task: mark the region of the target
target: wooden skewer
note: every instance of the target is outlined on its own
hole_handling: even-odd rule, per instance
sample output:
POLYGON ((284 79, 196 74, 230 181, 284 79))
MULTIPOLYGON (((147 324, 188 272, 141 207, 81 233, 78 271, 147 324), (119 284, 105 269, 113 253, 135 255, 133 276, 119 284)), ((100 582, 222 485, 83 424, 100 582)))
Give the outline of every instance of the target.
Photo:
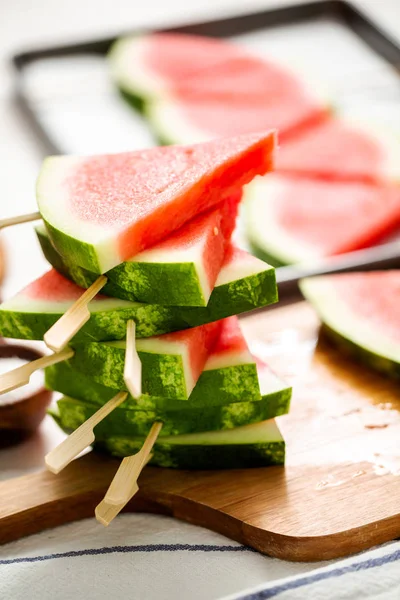
POLYGON ((66 346, 72 338, 90 318, 90 313, 88 309, 88 304, 91 301, 107 282, 107 276, 101 275, 44 335, 44 340, 47 346, 54 351, 57 352, 66 346))
POLYGON ((40 212, 31 213, 17 216, 0 220, 0 229, 19 224, 32 221, 37 220, 42 218, 40 212))
POLYGON ((137 480, 148 459, 148 457, 163 425, 163 422, 154 422, 148 435, 140 451, 133 455, 123 459, 119 468, 110 485, 105 497, 106 503, 117 505, 122 503, 126 504, 132 497, 137 484, 137 480))
MULTIPOLYGON (((122 503, 117 505, 108 503, 105 497, 95 509, 95 515, 97 520, 103 525, 107 527, 110 523, 119 513, 124 507, 127 503, 122 503)), ((133 492, 131 498, 139 491, 139 488, 136 481, 136 486, 133 486, 132 490, 133 492)), ((147 458, 146 463, 150 460, 153 455, 151 453, 147 458)))
POLYGON ((142 365, 136 349, 135 337, 136 326, 134 320, 129 320, 127 324, 126 347, 124 369, 124 381, 131 395, 136 399, 140 397, 142 393, 142 365))
POLYGON ((16 368, 6 373, 0 374, 0 394, 4 394, 29 383, 31 375, 38 369, 47 367, 70 358, 74 355, 74 351, 70 348, 66 348, 61 352, 45 356, 16 368))
POLYGON ((94 427, 98 424, 110 413, 125 400, 127 396, 127 392, 119 392, 115 397, 110 400, 104 405, 94 414, 90 417, 67 438, 49 453, 45 456, 45 464, 50 471, 57 474, 71 462, 82 451, 94 442, 95 436, 93 431, 94 427))
POLYGON ((96 508, 95 513, 97 520, 106 527, 139 490, 137 480, 145 464, 150 460, 151 454, 151 450, 159 434, 163 425, 161 422, 155 422, 152 427, 140 451, 134 455, 127 457, 123 459, 117 472, 113 479, 103 500, 96 508))

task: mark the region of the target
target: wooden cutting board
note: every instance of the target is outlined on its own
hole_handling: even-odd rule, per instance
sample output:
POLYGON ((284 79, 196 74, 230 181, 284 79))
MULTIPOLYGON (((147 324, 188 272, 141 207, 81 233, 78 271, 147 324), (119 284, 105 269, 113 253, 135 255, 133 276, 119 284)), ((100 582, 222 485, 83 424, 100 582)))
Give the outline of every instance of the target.
MULTIPOLYGON (((140 491, 127 509, 162 513, 212 529, 267 554, 284 559, 302 561, 329 559, 347 555, 400 536, 400 386, 360 366, 330 347, 324 340, 317 341, 318 321, 312 309, 303 303, 255 314, 242 320, 244 330, 253 350, 293 384, 295 389, 290 416, 279 418, 279 424, 287 441, 287 467, 211 472, 179 471, 147 467, 139 479, 140 491)), ((43 472, 0 483, 0 542, 4 543, 41 530, 92 515, 118 466, 118 461, 91 453, 73 463, 58 476, 43 472)))

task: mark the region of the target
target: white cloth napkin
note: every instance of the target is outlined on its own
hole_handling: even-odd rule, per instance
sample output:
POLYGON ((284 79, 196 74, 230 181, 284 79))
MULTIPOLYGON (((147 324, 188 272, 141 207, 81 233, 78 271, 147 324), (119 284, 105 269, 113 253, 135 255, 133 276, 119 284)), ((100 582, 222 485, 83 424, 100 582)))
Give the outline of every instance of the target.
POLYGON ((224 598, 271 598, 277 596, 283 600, 300 598, 321 599, 332 598, 336 600, 366 598, 373 594, 374 598, 400 600, 400 543, 394 543, 347 560, 333 563, 291 563, 266 557, 220 535, 167 517, 141 514, 120 515, 107 530, 90 519, 61 527, 0 547, 0 599, 5 600, 106 600, 117 598, 135 600, 174 600, 178 598, 194 600, 215 600, 224 598))

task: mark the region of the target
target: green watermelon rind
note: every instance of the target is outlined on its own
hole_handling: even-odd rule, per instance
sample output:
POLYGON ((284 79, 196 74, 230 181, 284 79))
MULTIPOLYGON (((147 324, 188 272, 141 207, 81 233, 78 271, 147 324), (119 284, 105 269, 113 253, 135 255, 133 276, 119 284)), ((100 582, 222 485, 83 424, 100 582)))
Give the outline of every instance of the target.
MULTIPOLYGON (((204 284, 195 262, 154 262, 124 261, 106 273, 108 281, 102 293, 113 295, 118 294, 120 287, 130 294, 128 300, 144 303, 166 305, 206 306, 209 298, 210 289, 204 289, 204 284)), ((97 274, 76 264, 71 258, 65 259, 56 251, 52 244, 44 226, 38 225, 35 230, 45 257, 57 270, 66 276, 70 273, 73 281, 82 287, 88 288, 97 278, 97 274)))
MULTIPOLYGON (((208 470, 238 468, 251 468, 278 465, 283 465, 285 461, 285 443, 274 420, 271 420, 244 426, 229 430, 197 433, 174 436, 159 437, 152 449, 152 457, 149 464, 162 467, 186 469, 203 469, 208 470), (255 435, 249 435, 249 431, 256 431, 255 435)), ((97 439, 94 448, 118 457, 130 456, 141 449, 143 442, 143 438, 126 438, 115 436, 103 440, 97 439)), ((53 409, 52 416, 64 431, 70 433, 71 429, 64 427, 60 415, 53 409)))
POLYGON ((377 328, 373 326, 358 314, 351 310, 335 292, 335 288, 329 280, 331 276, 307 278, 300 281, 300 288, 305 298, 312 304, 323 324, 322 331, 338 347, 359 361, 388 376, 395 378, 400 378, 400 344, 390 339, 377 328))
MULTIPOLYGON (((132 410, 140 410, 156 412, 168 412, 192 409, 207 408, 211 406, 218 406, 238 402, 242 402, 244 397, 248 401, 259 401, 261 397, 257 369, 254 363, 247 364, 234 364, 203 372, 200 376, 188 400, 160 397, 143 394, 138 400, 129 395, 123 406, 132 410)), ((88 374, 74 368, 69 360, 47 368, 45 372, 46 386, 52 390, 77 399, 100 405, 105 403, 113 397, 119 391, 94 381, 88 374)))
MULTIPOLYGON (((142 386, 143 394, 154 396, 160 396, 187 400, 191 390, 186 366, 181 354, 175 354, 159 353, 137 349, 142 367, 142 386)), ((102 385, 116 389, 128 391, 124 380, 125 348, 116 346, 111 343, 100 343, 94 342, 77 346, 74 356, 70 360, 71 366, 89 376, 102 385)))
MULTIPOLYGON (((103 341, 124 339, 126 335, 126 323, 132 318, 137 324, 137 337, 145 338, 171 331, 168 326, 171 321, 169 313, 166 316, 162 306, 156 305, 146 305, 133 303, 131 308, 122 307, 92 312, 90 318, 70 342, 71 347, 78 347, 82 344, 87 344, 94 340, 103 341)), ((18 339, 35 340, 41 340, 46 332, 64 313, 64 309, 55 305, 57 312, 44 312, 40 309, 36 312, 31 312, 20 309, 12 308, 12 304, 6 303, 0 307, 0 332, 3 337, 18 339)), ((180 326, 176 326, 173 330, 178 330, 180 326)))
POLYGON ((73 263, 78 264, 94 274, 94 278, 96 279, 102 271, 98 260, 98 256, 93 245, 77 239, 58 229, 52 226, 47 220, 43 218, 44 223, 46 227, 52 242, 56 246, 58 251, 61 256, 66 256, 73 263))
POLYGON ((166 305, 206 306, 209 298, 208 291, 203 289, 202 283, 194 262, 163 263, 149 262, 133 262, 125 261, 106 274, 118 288, 122 288, 132 293, 136 301, 153 304, 166 305))
MULTIPOLYGON (((204 324, 234 315, 243 313, 275 303, 278 299, 275 271, 269 264, 259 262, 254 271, 245 276, 241 274, 238 279, 232 279, 225 281, 222 285, 217 282, 206 307, 189 307, 167 306, 144 304, 136 304, 134 318, 137 328, 136 333, 137 337, 148 337, 204 324)), ((46 258, 52 266, 66 277, 82 287, 89 287, 98 276, 88 271, 79 267, 69 265, 56 251, 51 244, 43 228, 38 227, 36 231, 41 247, 46 258)), ((109 281, 102 290, 104 294, 135 302, 135 297, 129 292, 109 281)), ((27 337, 22 339, 41 339, 47 329, 37 321, 32 334, 37 337, 27 337)), ((72 345, 76 342, 89 341, 86 335, 86 325, 81 330, 79 336, 74 338, 72 345)), ((15 327, 9 332, 9 337, 21 337, 18 333, 19 327, 15 327)), ((19 315, 20 329, 24 325, 25 313, 19 315)), ((109 338, 105 337, 97 338, 97 342, 108 339, 122 339, 125 335, 119 337, 109 338)), ((53 315, 54 323, 61 314, 53 315)), ((220 275, 224 272, 222 268, 220 275)))
MULTIPOLYGON (((197 432, 223 430, 230 429, 244 425, 267 420, 287 413, 290 400, 290 394, 288 390, 284 390, 265 396, 260 400, 253 402, 246 401, 219 406, 212 406, 181 411, 139 410, 130 410, 125 407, 125 403, 116 409, 95 428, 96 439, 106 439, 110 437, 146 437, 155 421, 163 421, 163 427, 159 436, 178 435, 197 432)), ((77 428, 98 410, 98 405, 69 397, 65 396, 57 402, 60 417, 65 427, 73 430, 77 428)))
MULTIPOLYGON (((267 270, 215 287, 207 307, 187 307, 167 306, 139 303, 132 303, 132 307, 92 313, 90 319, 71 340, 70 345, 74 347, 93 341, 122 340, 126 335, 126 322, 131 319, 136 322, 136 338, 144 338, 185 329, 209 323, 234 315, 260 308, 277 302, 277 294, 275 273, 272 267, 266 264, 267 270)), ((64 313, 64 309, 57 308, 57 303, 52 308, 56 312, 32 312, 13 309, 11 303, 6 303, 5 307, 0 307, 0 332, 3 337, 32 340, 41 340, 46 332, 64 313)))

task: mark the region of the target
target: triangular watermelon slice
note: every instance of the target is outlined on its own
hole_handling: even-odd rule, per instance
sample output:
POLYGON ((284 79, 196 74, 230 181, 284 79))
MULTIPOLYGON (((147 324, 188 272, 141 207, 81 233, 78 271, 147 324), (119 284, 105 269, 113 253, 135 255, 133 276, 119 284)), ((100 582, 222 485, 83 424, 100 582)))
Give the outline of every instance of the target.
POLYGON ((159 141, 164 144, 188 144, 196 142, 203 142, 220 137, 236 135, 242 135, 262 129, 278 127, 280 140, 285 140, 293 134, 319 122, 326 114, 326 108, 314 102, 310 102, 307 98, 298 100, 291 97, 279 99, 278 94, 275 102, 267 103, 247 101, 241 101, 210 98, 189 98, 181 97, 177 93, 159 98, 149 103, 146 109, 146 114, 159 141))
POLYGON ((370 185, 360 182, 337 182, 286 176, 282 174, 274 174, 267 177, 258 178, 245 189, 245 201, 246 232, 251 245, 257 255, 275 265, 303 262, 315 262, 323 258, 364 248, 382 239, 400 225, 400 187, 392 185, 370 185))
POLYGON ((189 147, 157 148, 119 154, 87 157, 65 156, 48 157, 45 161, 37 183, 37 195, 38 205, 54 245, 61 255, 96 273, 103 273, 145 249, 153 246, 198 214, 211 208, 259 174, 264 174, 272 168, 275 143, 275 132, 267 132, 222 139, 189 147))
POLYGON ((176 232, 155 246, 144 251, 107 272, 107 276, 113 283, 129 292, 140 302, 164 305, 199 306, 206 306, 221 268, 230 239, 235 226, 238 206, 242 193, 240 190, 214 209, 203 213, 184 225, 176 232))
POLYGON ((153 34, 122 39, 115 44, 110 55, 110 64, 112 76, 123 93, 134 105, 145 109, 156 133, 163 143, 194 143, 222 136, 236 135, 273 127, 278 129, 283 137, 299 128, 316 121, 326 114, 326 104, 316 85, 306 86, 293 70, 274 62, 270 62, 253 55, 246 49, 227 41, 175 33, 163 34, 153 34))
POLYGON ((306 298, 312 303, 331 338, 343 349, 348 349, 355 357, 365 361, 369 365, 377 370, 394 377, 400 377, 400 270, 389 270, 358 273, 337 274, 304 279, 301 283, 301 290, 306 298))
POLYGON ((277 170, 289 173, 329 179, 362 181, 372 183, 383 181, 400 181, 400 137, 386 127, 354 117, 347 116, 340 119, 330 119, 298 133, 298 135, 284 142, 277 157, 277 170))
MULTIPOLYGON (((129 300, 130 293, 108 282, 106 288, 107 293, 114 293, 117 297, 97 295, 89 304, 90 318, 71 341, 70 345, 93 341, 124 339, 126 335, 126 322, 132 318, 136 324, 136 337, 144 338, 201 325, 267 305, 277 301, 277 292, 274 268, 241 250, 230 248, 226 255, 207 307, 162 306, 155 304, 140 303, 129 300)), ((0 306, 0 332, 2 336, 22 339, 41 340, 46 332, 82 294, 84 290, 64 277, 54 269, 36 280, 0 306)), ((47 237, 43 236, 42 242, 46 250, 46 254, 68 277, 85 278, 88 272, 81 269, 78 274, 63 264, 55 250, 51 255, 47 237)))
MULTIPOLYGON (((142 366, 142 389, 144 394, 187 400, 204 368, 205 363, 215 344, 221 328, 222 320, 212 323, 189 329, 143 339, 136 339, 136 347, 142 366)), ((75 349, 75 354, 70 360, 71 366, 84 373, 103 385, 120 390, 127 390, 126 384, 124 380, 124 372, 126 345, 126 341, 112 341, 108 342, 95 342, 79 345, 75 349)))

